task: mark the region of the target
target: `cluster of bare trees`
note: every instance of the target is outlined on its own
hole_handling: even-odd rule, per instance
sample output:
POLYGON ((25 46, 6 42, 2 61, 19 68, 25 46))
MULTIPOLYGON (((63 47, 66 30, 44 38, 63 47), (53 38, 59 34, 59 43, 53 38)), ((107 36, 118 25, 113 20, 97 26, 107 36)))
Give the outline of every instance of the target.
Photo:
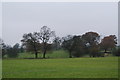
POLYGON ((27 46, 29 46, 29 47, 32 46, 35 54, 35 58, 38 58, 38 52, 40 48, 40 46, 43 52, 43 58, 45 58, 45 55, 47 50, 49 46, 48 43, 50 39, 50 38, 55 36, 55 32, 54 31, 50 31, 52 30, 46 26, 43 26, 40 31, 41 32, 37 32, 25 34, 23 35, 23 39, 21 40, 23 43, 23 45, 25 45, 27 49, 28 47, 27 46))
MULTIPOLYGON (((91 57, 104 56, 103 53, 112 52, 112 50, 116 48, 117 41, 117 37, 114 35, 105 36, 101 41, 100 39, 100 35, 96 32, 86 32, 85 34, 81 35, 70 35, 60 38, 61 37, 56 37, 55 32, 56 31, 53 31, 49 28, 47 26, 43 26, 40 30, 39 32, 28 33, 23 35, 23 39, 21 40, 22 44, 22 47, 20 48, 19 49, 23 51, 23 49, 26 51, 33 52, 35 54, 35 58, 38 58, 38 53, 42 52, 43 54, 43 58, 47 58, 45 57, 47 50, 56 50, 63 49, 68 51, 69 55, 70 58, 75 57, 80 57, 86 54, 89 54, 90 56, 91 57), (53 36, 53 39, 51 43, 50 42, 50 41, 53 36)), ((15 53, 13 54, 17 53, 17 50, 16 51, 16 53, 14 49, 18 49, 18 45, 17 43, 13 48, 13 52, 12 53, 15 53)), ((5 47, 3 43, 3 55, 4 55, 6 50, 7 49, 9 49, 9 45, 5 50, 5 47)), ((7 50, 9 51, 7 51, 10 55, 11 51, 7 50)), ((119 55, 118 52, 117 54, 119 55)))
POLYGON ((84 55, 85 54, 89 54, 91 58, 92 57, 101 56, 101 55, 100 51, 104 50, 104 53, 107 53, 107 49, 108 50, 112 49, 111 50, 115 47, 116 47, 117 41, 117 39, 115 35, 112 35, 104 37, 101 41, 100 39, 100 35, 96 32, 88 32, 82 35, 77 35, 79 36, 75 35, 69 35, 65 37, 59 38, 61 37, 55 37, 55 32, 50 30, 51 29, 46 26, 43 26, 40 31, 41 32, 37 32, 25 34, 23 36, 23 40, 20 40, 24 43, 23 44, 28 51, 33 50, 35 54, 35 58, 38 58, 38 56, 37 56, 39 51, 41 50, 43 54, 43 58, 45 58, 45 56, 47 49, 51 49, 51 47, 55 49, 55 50, 62 49, 60 48, 67 50, 69 52, 69 56, 70 58, 73 57, 79 57, 84 55), (54 37, 54 39, 52 43, 49 43, 49 41, 51 37, 54 37))

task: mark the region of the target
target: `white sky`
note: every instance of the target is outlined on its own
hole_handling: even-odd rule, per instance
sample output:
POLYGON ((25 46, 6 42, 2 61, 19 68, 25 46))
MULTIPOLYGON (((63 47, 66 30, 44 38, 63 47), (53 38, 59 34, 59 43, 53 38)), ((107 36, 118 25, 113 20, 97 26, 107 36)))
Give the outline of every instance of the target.
POLYGON ((37 31, 39 31, 41 27, 45 25, 49 27, 53 30, 56 31, 57 36, 61 36, 59 37, 65 36, 69 34, 79 34, 81 35, 85 33, 85 32, 92 31, 98 32, 100 35, 105 36, 110 35, 112 34, 117 36, 118 32, 118 7, 117 2, 76 2, 77 3, 73 2, 69 3, 67 2, 59 3, 61 2, 55 3, 51 2, 51 3, 34 2, 28 3, 30 2, 22 3, 18 2, 14 3, 10 2, 11 3, 4 2, 6 3, 2 3, 2 12, 3 34, 2 36, 5 43, 12 45, 16 43, 19 43, 22 38, 22 35, 25 33, 37 31))
POLYGON ((119 2, 119 0, 0 0, 3 2, 119 2))
POLYGON ((0 37, 2 37, 2 3, 0 3, 0 18, 1 16, 0 21, 0 37))

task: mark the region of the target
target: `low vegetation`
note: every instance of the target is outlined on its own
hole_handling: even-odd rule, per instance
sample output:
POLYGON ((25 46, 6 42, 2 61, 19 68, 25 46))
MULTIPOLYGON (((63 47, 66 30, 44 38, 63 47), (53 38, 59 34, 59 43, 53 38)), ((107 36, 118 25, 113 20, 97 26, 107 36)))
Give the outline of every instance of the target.
POLYGON ((3 70, 2 75, 3 73, 3 78, 117 78, 118 76, 118 57, 100 57, 98 58, 73 58, 55 59, 3 59, 3 70))

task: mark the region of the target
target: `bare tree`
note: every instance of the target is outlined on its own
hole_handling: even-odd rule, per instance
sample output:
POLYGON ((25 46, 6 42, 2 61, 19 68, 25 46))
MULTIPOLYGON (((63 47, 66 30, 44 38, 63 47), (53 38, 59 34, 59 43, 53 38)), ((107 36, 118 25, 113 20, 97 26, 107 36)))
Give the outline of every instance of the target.
POLYGON ((62 42, 60 37, 55 37, 53 41, 53 47, 56 51, 57 50, 61 48, 61 44, 62 42))
POLYGON ((24 45, 29 43, 29 45, 33 46, 33 47, 35 54, 35 58, 38 58, 38 52, 37 47, 37 43, 39 43, 38 37, 38 33, 36 32, 32 33, 25 34, 23 35, 23 39, 20 41, 22 41, 24 45))
POLYGON ((51 37, 55 36, 55 32, 54 31, 50 31, 52 30, 46 26, 43 26, 40 31, 40 33, 38 33, 39 38, 42 42, 43 46, 43 58, 45 58, 46 50, 47 52, 48 43, 51 37))

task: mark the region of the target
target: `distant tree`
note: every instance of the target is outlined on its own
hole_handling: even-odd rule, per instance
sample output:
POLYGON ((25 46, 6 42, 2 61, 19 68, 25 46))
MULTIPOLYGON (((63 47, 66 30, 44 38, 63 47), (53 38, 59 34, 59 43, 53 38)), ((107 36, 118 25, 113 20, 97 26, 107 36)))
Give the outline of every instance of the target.
POLYGON ((19 49, 17 46, 18 45, 14 45, 12 48, 10 45, 6 45, 4 42, 2 45, 2 56, 3 58, 6 54, 9 58, 13 58, 18 57, 19 49))
POLYGON ((90 56, 94 56, 93 57, 97 54, 98 50, 95 46, 98 46, 99 44, 100 39, 99 41, 100 37, 100 35, 98 33, 94 32, 88 32, 82 35, 82 40, 83 38, 84 42, 88 48, 90 56))
POLYGON ((107 36, 103 38, 100 44, 101 48, 104 49, 105 53, 106 53, 108 49, 111 49, 115 47, 117 43, 117 39, 115 35, 109 35, 111 36, 107 36))
MULTIPOLYGON (((47 47, 46 51, 48 52, 52 52, 53 50, 53 45, 54 44, 50 43, 45 44, 47 45, 47 47)), ((39 44, 42 46, 40 47, 42 54, 44 52, 44 48, 43 50, 44 44, 43 43, 39 44)))
POLYGON ((75 57, 80 57, 84 55, 86 51, 85 50, 85 45, 81 36, 74 36, 73 39, 73 51, 72 55, 75 57))
POLYGON ((83 40, 81 36, 75 36, 77 35, 73 36, 69 35, 66 37, 64 37, 64 41, 62 43, 62 47, 69 52, 69 58, 72 58, 73 56, 76 57, 80 57, 84 55, 86 51, 85 50, 85 42, 84 44, 83 40))
POLYGON ((12 47, 8 45, 7 44, 6 50, 6 54, 7 54, 9 58, 14 58, 18 57, 18 51, 19 53, 17 45, 15 45, 12 47))
POLYGON ((46 26, 43 26, 38 34, 39 38, 42 42, 43 47, 42 45, 43 51, 43 58, 45 58, 46 52, 48 47, 48 43, 51 37, 55 36, 55 32, 54 31, 50 31, 52 30, 46 26))
POLYGON ((19 43, 16 43, 13 47, 13 49, 15 53, 19 53, 20 51, 20 47, 19 43))
MULTIPOLYGON (((24 51, 25 50, 27 52, 33 52, 31 53, 35 54, 35 49, 33 45, 32 46, 31 41, 26 41, 28 42, 24 42, 22 45, 21 50, 24 51)), ((41 44, 39 42, 35 42, 35 44, 37 52, 39 52, 40 49, 41 51, 41 44)))
POLYGON ((88 32, 84 34, 83 33, 82 37, 84 40, 84 42, 90 46, 97 45, 99 44, 100 35, 98 33, 94 32, 88 32))
POLYGON ((33 33, 24 34, 23 36, 23 39, 21 41, 24 43, 22 44, 27 46, 27 49, 29 45, 29 49, 32 45, 32 49, 33 49, 35 54, 35 58, 38 58, 38 54, 37 43, 39 43, 38 34, 37 32, 35 32, 33 33))
POLYGON ((3 41, 0 37, 0 45, 2 45, 3 41))
POLYGON ((69 58, 72 58, 73 45, 73 36, 69 35, 66 37, 61 38, 63 39, 62 45, 63 49, 67 50, 69 53, 69 58))
POLYGON ((115 56, 120 56, 120 46, 116 47, 115 46, 112 50, 112 54, 115 56))
POLYGON ((29 41, 25 42, 22 43, 22 45, 24 48, 26 52, 33 52, 35 55, 34 47, 31 43, 30 39, 29 41))
POLYGON ((0 56, 4 57, 6 54, 6 46, 2 39, 0 37, 0 56))
POLYGON ((95 45, 91 47, 90 46, 89 51, 90 57, 97 57, 101 56, 99 52, 99 45, 95 45))
POLYGON ((0 37, 0 59, 2 55, 2 47, 3 41, 0 37))
POLYGON ((61 41, 60 37, 55 37, 53 41, 53 47, 56 51, 57 50, 61 48, 61 41))
POLYGON ((24 48, 22 44, 20 47, 20 52, 23 53, 24 52, 24 48))
POLYGON ((10 45, 6 45, 3 50, 5 51, 3 53, 7 55, 9 56, 7 57, 14 57, 12 56, 13 52, 12 47, 10 45))

